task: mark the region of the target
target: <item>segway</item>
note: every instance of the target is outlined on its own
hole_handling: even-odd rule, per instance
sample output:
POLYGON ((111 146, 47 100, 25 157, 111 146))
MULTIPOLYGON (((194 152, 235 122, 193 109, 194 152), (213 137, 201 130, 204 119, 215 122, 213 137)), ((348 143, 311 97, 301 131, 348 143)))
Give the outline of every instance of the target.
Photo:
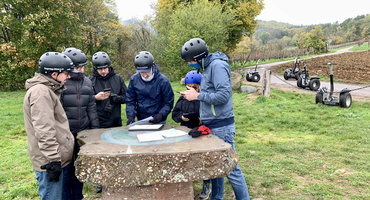
POLYGON ((246 80, 250 82, 259 82, 260 78, 259 72, 257 70, 258 63, 260 59, 258 59, 256 64, 255 69, 254 71, 248 71, 246 75, 246 80))
POLYGON ((350 90, 346 88, 342 89, 339 93, 339 97, 333 95, 334 93, 333 73, 333 65, 336 65, 336 63, 324 63, 324 65, 329 65, 330 67, 330 91, 328 91, 327 87, 320 88, 316 95, 316 103, 321 103, 326 105, 339 106, 344 108, 348 108, 351 106, 352 102, 352 98, 350 92, 350 90))
POLYGON ((284 79, 287 80, 290 78, 296 78, 294 79, 298 80, 300 73, 299 61, 299 57, 296 57, 294 61, 294 67, 292 68, 286 69, 284 72, 284 79))
POLYGON ((307 88, 308 88, 313 91, 317 91, 320 87, 320 81, 318 76, 313 76, 309 78, 309 74, 307 69, 306 66, 306 62, 302 62, 302 63, 304 67, 301 74, 300 74, 298 79, 297 82, 297 86, 304 89, 307 88))

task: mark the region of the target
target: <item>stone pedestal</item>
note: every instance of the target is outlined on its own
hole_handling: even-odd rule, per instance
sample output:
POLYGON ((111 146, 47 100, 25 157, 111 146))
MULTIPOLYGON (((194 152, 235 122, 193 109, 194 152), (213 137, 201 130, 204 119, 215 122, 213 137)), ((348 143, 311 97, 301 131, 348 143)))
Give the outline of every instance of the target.
MULTIPOLYGON (((99 184, 103 186, 103 199, 175 199, 186 200, 194 199, 192 184, 193 180, 204 180, 219 177, 227 176, 235 167, 237 162, 236 155, 229 144, 225 142, 213 135, 201 136, 197 138, 192 138, 188 135, 176 137, 166 138, 164 140, 147 142, 139 142, 136 136, 138 134, 151 134, 147 132, 133 131, 128 131, 126 127, 118 127, 120 128, 87 130, 78 133, 78 141, 81 146, 78 158, 75 163, 76 167, 76 175, 79 180, 86 183, 95 184, 99 184)), ((186 132, 190 131, 186 127, 180 126, 165 125, 162 130, 180 130, 186 132)))

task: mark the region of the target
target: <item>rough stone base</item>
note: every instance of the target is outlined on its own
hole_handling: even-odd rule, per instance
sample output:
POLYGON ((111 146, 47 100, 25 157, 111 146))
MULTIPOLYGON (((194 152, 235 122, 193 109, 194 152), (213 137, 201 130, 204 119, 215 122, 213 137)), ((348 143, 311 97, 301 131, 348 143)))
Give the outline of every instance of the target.
POLYGON ((173 199, 180 200, 193 200, 194 198, 192 182, 184 182, 180 183, 164 184, 159 184, 148 186, 142 186, 126 187, 118 189, 114 188, 104 187, 103 185, 102 199, 107 200, 169 200, 173 199))

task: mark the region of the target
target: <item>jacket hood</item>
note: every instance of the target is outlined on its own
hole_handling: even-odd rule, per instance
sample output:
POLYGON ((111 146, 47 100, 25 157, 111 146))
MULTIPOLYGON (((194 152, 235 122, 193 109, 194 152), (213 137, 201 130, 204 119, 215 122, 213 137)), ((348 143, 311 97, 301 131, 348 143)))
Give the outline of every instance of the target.
POLYGON ((64 84, 60 83, 52 78, 45 75, 39 73, 35 73, 34 77, 31 78, 26 80, 25 86, 26 90, 27 90, 35 85, 41 84, 45 85, 55 92, 62 92, 64 88, 64 84), (61 91, 58 91, 59 90, 61 91))
POLYGON ((204 62, 206 68, 212 61, 219 59, 217 60, 222 60, 228 62, 229 59, 228 59, 227 55, 222 52, 215 52, 211 54, 210 54, 206 57, 204 62))
POLYGON ((116 74, 113 68, 113 67, 110 66, 109 69, 109 73, 104 77, 99 74, 96 68, 93 68, 93 72, 92 76, 94 76, 98 78, 104 79, 108 79, 116 74))
POLYGON ((154 63, 153 72, 155 77, 158 77, 160 73, 160 71, 157 65, 155 64, 154 63))

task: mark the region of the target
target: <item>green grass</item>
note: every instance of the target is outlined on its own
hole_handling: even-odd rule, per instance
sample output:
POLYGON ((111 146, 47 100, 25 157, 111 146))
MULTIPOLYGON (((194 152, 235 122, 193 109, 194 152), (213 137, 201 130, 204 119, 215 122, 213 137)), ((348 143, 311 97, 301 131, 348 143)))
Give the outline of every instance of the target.
MULTIPOLYGON (((370 189, 369 185, 370 175, 370 111, 370 103, 353 102, 352 106, 348 109, 314 103, 314 96, 287 92, 272 89, 270 98, 234 91, 233 97, 237 128, 235 140, 240 165, 245 175, 252 199, 321 199, 370 199, 370 189)), ((25 90, 16 92, 0 92, 0 110, 1 130, 0 150, 2 154, 0 161, 0 199, 39 199, 37 192, 37 185, 27 151, 27 139, 23 123, 22 103, 25 90)), ((95 199, 100 196, 95 194, 93 185, 86 185, 84 192, 87 199, 95 199)), ((230 185, 227 180, 225 200, 234 199, 230 185)), ((201 188, 202 181, 194 181, 194 191, 197 194, 201 188)), ((186 89, 176 82, 172 83, 174 90, 181 91, 186 89)), ((170 116, 166 121, 170 124, 175 124, 170 116)), ((123 106, 123 118, 125 124, 126 120, 123 106)), ((180 94, 175 93, 175 102, 180 94)))
POLYGON ((369 46, 368 42, 366 42, 361 45, 362 46, 355 45, 349 50, 351 51, 358 51, 369 50, 370 48, 370 44, 369 46))

